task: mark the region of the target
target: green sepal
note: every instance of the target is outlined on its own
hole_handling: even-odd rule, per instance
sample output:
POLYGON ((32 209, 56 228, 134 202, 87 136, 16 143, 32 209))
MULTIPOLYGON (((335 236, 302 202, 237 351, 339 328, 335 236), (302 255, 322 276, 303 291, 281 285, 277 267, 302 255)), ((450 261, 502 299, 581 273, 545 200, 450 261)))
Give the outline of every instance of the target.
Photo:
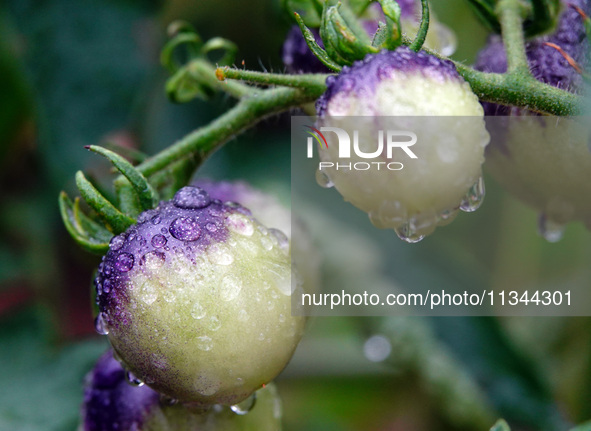
POLYGON ((490 431, 511 431, 511 429, 507 422, 503 419, 499 419, 490 429, 490 431))
POLYGON ((59 203, 60 213, 66 229, 76 243, 89 252, 100 255, 104 254, 108 251, 110 238, 112 234, 85 216, 79 209, 78 200, 74 203, 71 201, 66 192, 62 191, 59 196, 59 203), (89 232, 84 227, 92 226, 96 236, 91 236, 89 232))
POLYGON ((495 12, 495 1, 491 0, 467 0, 476 15, 485 26, 491 31, 495 33, 500 34, 501 30, 501 26, 495 12))
POLYGON ((430 16, 429 9, 428 0, 421 0, 422 10, 422 16, 420 25, 416 36, 409 48, 416 52, 420 51, 426 39, 429 28, 430 16))
MULTIPOLYGON (((325 6, 320 31, 321 36, 326 48, 327 53, 337 62, 351 65, 356 60, 361 60, 369 53, 375 53, 379 52, 379 48, 372 46, 369 37, 363 28, 360 33, 348 22, 340 12, 342 5, 339 1, 338 5, 325 6)), ((351 22, 357 21, 353 19, 351 22)))
POLYGON ((297 22, 301 30, 308 47, 315 56, 326 66, 330 69, 337 72, 341 70, 341 66, 332 60, 325 50, 320 47, 316 41, 313 34, 306 26, 300 15, 296 12, 294 15, 297 22))
POLYGON ((137 194, 140 204, 143 210, 153 209, 159 202, 158 194, 153 188, 145 177, 129 162, 121 156, 103 147, 91 145, 86 148, 107 158, 120 173, 125 176, 137 194))
POLYGON ((127 216, 122 213, 110 202, 87 180, 82 171, 78 171, 76 174, 76 184, 82 196, 87 203, 97 214, 101 218, 110 226, 115 235, 123 232, 132 225, 136 223, 136 220, 127 216))
POLYGON ((379 35, 377 40, 374 36, 374 46, 391 50, 394 50, 402 44, 402 37, 400 19, 401 13, 401 9, 397 2, 393 0, 378 0, 381 6, 386 19, 385 31, 381 29, 385 28, 381 25, 378 31, 385 32, 385 35, 379 35), (375 44, 379 42, 379 46, 375 44))
POLYGON ((531 6, 532 4, 531 15, 524 21, 524 31, 526 36, 530 37, 545 33, 552 29, 556 26, 561 10, 561 4, 560 0, 530 0, 531 6))

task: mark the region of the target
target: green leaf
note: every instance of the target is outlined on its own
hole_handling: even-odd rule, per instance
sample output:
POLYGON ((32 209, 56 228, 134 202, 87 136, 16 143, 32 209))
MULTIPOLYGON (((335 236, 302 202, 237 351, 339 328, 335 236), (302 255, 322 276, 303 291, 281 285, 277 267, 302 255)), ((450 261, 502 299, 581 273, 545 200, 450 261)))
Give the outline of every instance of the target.
POLYGON ((121 156, 105 148, 93 145, 86 148, 107 158, 121 174, 125 176, 137 194, 140 203, 143 209, 146 210, 154 208, 158 203, 158 196, 156 192, 145 177, 129 162, 121 156))
POLYGON ((300 16, 305 25, 309 27, 316 28, 320 27, 322 9, 317 9, 317 2, 314 0, 282 0, 282 5, 288 16, 292 16, 296 13, 300 16))
POLYGON ((83 399, 82 394, 83 380, 86 373, 90 371, 100 354, 106 350, 107 344, 104 339, 96 339, 69 345, 58 349, 50 343, 52 337, 51 322, 46 313, 39 309, 29 309, 21 313, 0 319, 0 343, 2 347, 0 357, 0 430, 36 431, 74 431, 79 423, 80 407, 83 399))
POLYGON ((510 427, 504 419, 500 419, 491 427, 490 431, 511 431, 510 427))
MULTIPOLYGON (((109 241, 101 238, 102 234, 99 234, 98 237, 92 236, 82 225, 89 227, 93 224, 97 225, 85 216, 82 213, 78 208, 78 199, 74 205, 65 192, 61 192, 59 199, 60 212, 65 226, 68 232, 76 242, 84 249, 89 252, 101 255, 107 253, 109 246, 109 241)), ((100 232, 100 229, 96 228, 95 234, 100 232)))
POLYGON ((500 23, 496 15, 495 10, 495 6, 494 1, 490 0, 467 0, 469 4, 472 8, 476 15, 485 26, 490 30, 496 33, 501 33, 501 28, 500 23))
POLYGON ((578 425, 570 430, 571 431, 591 431, 591 421, 588 421, 578 425))
POLYGON ((532 359, 512 344, 495 317, 447 317, 434 319, 434 328, 442 340, 447 343, 483 388, 493 405, 504 418, 517 425, 534 429, 564 429, 565 422, 553 400, 549 384, 532 359))
POLYGON ((532 13, 524 23, 524 28, 526 36, 530 37, 547 32, 556 26, 561 8, 561 4, 560 0, 530 0, 532 7, 532 13))
POLYGON ((94 209, 98 216, 111 226, 115 235, 123 232, 133 224, 135 224, 135 220, 123 214, 116 208, 87 180, 82 171, 78 171, 76 175, 76 184, 82 196, 90 207, 94 209))

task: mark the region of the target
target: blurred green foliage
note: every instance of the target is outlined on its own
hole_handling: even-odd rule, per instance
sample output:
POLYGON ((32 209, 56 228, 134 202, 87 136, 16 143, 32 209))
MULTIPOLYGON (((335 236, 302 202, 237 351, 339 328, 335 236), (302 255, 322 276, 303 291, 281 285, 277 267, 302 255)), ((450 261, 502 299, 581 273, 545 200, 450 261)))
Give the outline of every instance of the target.
MULTIPOLYGON (((60 189, 73 190, 74 173, 81 168, 108 191, 112 175, 105 161, 83 150, 83 146, 108 142, 151 155, 222 112, 230 103, 224 96, 182 105, 171 105, 164 96, 165 73, 158 64, 159 51, 165 39, 164 28, 174 18, 190 19, 205 39, 218 35, 237 42, 240 49, 237 63, 253 69, 283 70, 279 56, 282 38, 291 23, 281 13, 279 2, 264 0, 246 2, 169 0, 162 2, 117 0, 74 2, 63 0, 5 0, 0 8, 0 185, 2 201, 0 212, 0 430, 74 430, 77 424, 83 376, 106 346, 93 332, 89 288, 97 258, 80 252, 61 225, 56 200, 60 189)), ((378 429, 445 430, 481 429, 493 425, 494 416, 505 417, 514 429, 558 430, 591 418, 591 323, 588 318, 410 318, 401 321, 388 318, 319 318, 314 320, 294 359, 279 382, 287 430, 349 430, 378 429), (401 343, 384 364, 370 363, 362 353, 365 339, 378 331, 401 343), (491 423, 455 407, 474 394, 491 423), (446 374, 432 376, 435 365, 445 363, 446 374)), ((377 242, 388 246, 380 276, 408 286, 418 283, 522 285, 528 283, 555 286, 589 280, 590 236, 579 226, 570 226, 562 243, 549 245, 535 235, 535 214, 488 181, 488 197, 482 210, 461 218, 415 248, 379 232, 377 242)), ((216 178, 243 178, 289 202, 289 121, 280 116, 228 143, 206 163, 198 175, 216 178)), ((463 0, 432 0, 434 13, 455 31, 460 44, 454 58, 471 62, 487 36, 463 0)), ((346 222, 353 233, 370 225, 363 214, 354 214, 346 222)), ((325 278, 338 280, 338 275, 326 273, 325 278)))

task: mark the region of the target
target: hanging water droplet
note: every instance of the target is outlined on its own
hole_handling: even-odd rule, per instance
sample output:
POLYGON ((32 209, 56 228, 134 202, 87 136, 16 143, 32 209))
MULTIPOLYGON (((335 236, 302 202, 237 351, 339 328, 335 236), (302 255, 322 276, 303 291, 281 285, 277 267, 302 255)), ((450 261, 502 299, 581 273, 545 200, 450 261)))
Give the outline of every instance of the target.
POLYGON ((395 232, 400 239, 408 243, 416 243, 422 240, 424 236, 417 233, 412 226, 409 221, 398 228, 394 229, 395 232))
POLYGON ((110 332, 109 331, 104 314, 100 311, 96 318, 94 323, 96 332, 100 334, 101 335, 106 335, 110 332))
POLYGON ((256 392, 249 397, 245 400, 237 404, 230 406, 230 408, 235 414, 240 415, 245 415, 251 411, 254 407, 256 403, 256 392))
POLYGON ((446 225, 450 223, 455 219, 459 212, 459 209, 450 209, 448 210, 444 210, 442 211, 437 215, 438 225, 442 226, 446 225))
POLYGON ((111 290, 112 283, 110 279, 105 279, 102 286, 102 289, 105 294, 108 294, 111 290))
POLYGON ((198 187, 191 186, 187 186, 182 188, 174 195, 173 200, 173 204, 179 208, 188 209, 199 209, 208 206, 211 202, 210 196, 205 190, 198 187))
POLYGON ((457 47, 457 39, 454 32, 446 26, 440 23, 436 23, 438 24, 434 26, 437 37, 436 38, 438 42, 439 46, 437 50, 440 54, 446 57, 452 55, 455 51, 457 47))
POLYGON ((131 371, 127 370, 125 374, 126 380, 129 384, 133 386, 140 387, 144 385, 144 382, 140 379, 135 376, 131 371))
POLYGON ((480 177, 477 182, 473 185, 471 187, 464 197, 460 206, 460 209, 465 212, 472 212, 477 210, 481 205, 483 201, 485 194, 485 186, 483 177, 480 177))
POLYGON ((545 214, 540 214, 538 221, 538 232, 543 238, 549 242, 553 243, 557 242, 562 239, 564 233, 565 227, 564 225, 556 223, 548 219, 545 214))
POLYGON ((326 173, 319 170, 317 170, 315 175, 316 179, 317 182, 320 187, 326 188, 330 188, 334 186, 334 184, 327 174, 326 173))
POLYGON ((169 230, 172 236, 177 239, 181 241, 194 241, 198 239, 201 233, 201 229, 197 221, 193 218, 183 217, 179 217, 172 222, 169 230))
POLYGON ((130 271, 133 267, 134 263, 134 257, 132 254, 123 252, 117 256, 115 263, 115 267, 121 272, 126 272, 130 271))

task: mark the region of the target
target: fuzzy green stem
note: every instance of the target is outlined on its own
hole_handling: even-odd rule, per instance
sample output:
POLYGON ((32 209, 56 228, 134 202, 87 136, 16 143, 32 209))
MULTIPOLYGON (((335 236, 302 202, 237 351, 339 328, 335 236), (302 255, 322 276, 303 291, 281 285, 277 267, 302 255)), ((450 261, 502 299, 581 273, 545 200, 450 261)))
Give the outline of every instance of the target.
POLYGON ((507 56, 508 70, 508 74, 517 74, 523 76, 531 76, 526 54, 523 30, 523 17, 524 9, 519 0, 500 0, 496 8, 496 12, 500 22, 503 42, 507 56))
POLYGON ((524 108, 541 113, 560 116, 581 115, 583 105, 581 97, 571 93, 543 83, 529 77, 525 77, 513 74, 496 74, 480 72, 460 63, 455 63, 459 74, 471 85, 472 91, 483 101, 524 108))
POLYGON ((326 90, 325 81, 329 74, 302 74, 298 75, 266 73, 253 71, 243 70, 232 68, 226 66, 216 69, 216 75, 220 80, 231 79, 235 79, 257 84, 268 85, 279 85, 288 87, 303 88, 314 91, 322 92, 326 90))
POLYGON ((190 73, 196 80, 213 88, 224 92, 236 98, 240 98, 248 95, 252 95, 258 92, 260 90, 238 82, 226 81, 220 80, 217 70, 207 61, 200 59, 193 60, 187 67, 190 73))
POLYGON ((318 89, 301 89, 279 88, 262 91, 243 97, 237 105, 205 127, 196 130, 166 149, 137 166, 138 170, 146 176, 152 175, 165 168, 176 161, 189 155, 194 155, 200 162, 228 140, 262 120, 270 115, 275 114, 317 99, 323 93, 318 89))

